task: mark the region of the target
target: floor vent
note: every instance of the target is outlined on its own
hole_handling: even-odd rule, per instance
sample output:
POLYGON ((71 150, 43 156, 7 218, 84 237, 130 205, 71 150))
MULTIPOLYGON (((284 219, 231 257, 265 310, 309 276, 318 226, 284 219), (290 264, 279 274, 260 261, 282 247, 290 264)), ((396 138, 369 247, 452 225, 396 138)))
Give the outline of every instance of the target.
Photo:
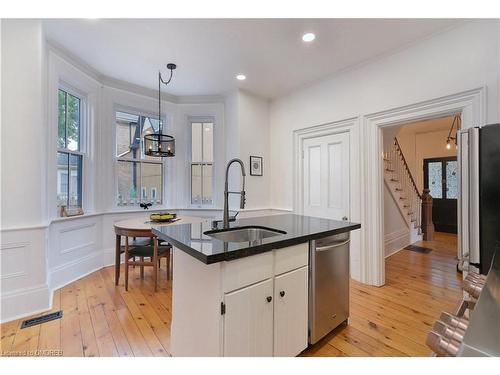
POLYGON ((22 322, 21 329, 44 323, 50 321, 61 318, 63 314, 63 310, 57 312, 48 314, 38 317, 32 319, 26 320, 22 322))
POLYGON ((432 249, 424 247, 414 245, 410 245, 406 247, 403 249, 413 251, 426 254, 431 252, 432 250, 432 249))

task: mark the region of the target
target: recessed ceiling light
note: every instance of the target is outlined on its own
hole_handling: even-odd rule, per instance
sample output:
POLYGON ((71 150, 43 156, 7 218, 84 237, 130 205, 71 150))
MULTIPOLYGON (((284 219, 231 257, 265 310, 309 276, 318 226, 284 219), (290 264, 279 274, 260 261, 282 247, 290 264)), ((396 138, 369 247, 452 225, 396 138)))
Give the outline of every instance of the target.
POLYGON ((237 79, 241 81, 246 79, 246 76, 243 74, 239 74, 236 76, 236 80, 237 79))
POLYGON ((302 40, 305 42, 312 42, 316 37, 314 33, 306 33, 302 36, 302 40))

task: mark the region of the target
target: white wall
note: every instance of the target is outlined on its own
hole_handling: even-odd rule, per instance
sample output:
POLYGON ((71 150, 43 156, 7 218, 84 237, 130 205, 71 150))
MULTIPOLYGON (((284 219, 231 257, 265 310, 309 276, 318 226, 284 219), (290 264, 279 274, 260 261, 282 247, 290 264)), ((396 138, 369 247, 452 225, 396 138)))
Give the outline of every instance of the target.
POLYGON ((270 167, 269 116, 269 104, 267 100, 253 95, 244 91, 240 91, 239 112, 239 117, 240 157, 245 163, 247 177, 246 178, 246 208, 269 208, 271 203, 270 194, 270 182, 271 178, 270 167), (263 176, 250 176, 250 156, 258 156, 263 158, 263 176))
POLYGON ((45 107, 46 89, 44 79, 45 59, 44 36, 40 20, 2 20, 1 56, 2 54, 1 74, 2 79, 1 86, 2 93, 1 112, 2 127, 1 134, 1 158, 2 182, 1 210, 2 228, 9 228, 38 225, 45 221, 45 175, 46 155, 45 148, 46 130, 45 107))
MULTIPOLYGON (((364 118, 366 115, 484 86, 487 90, 487 122, 499 121, 499 47, 498 42, 500 34, 499 22, 495 20, 472 21, 454 29, 413 45, 394 54, 374 60, 338 75, 293 92, 287 96, 272 101, 270 109, 271 151, 271 202, 274 207, 293 209, 293 195, 290 187, 293 181, 293 168, 292 159, 294 130, 355 117, 364 118)), ((358 147, 363 150, 368 146, 368 140, 360 138, 358 147)), ((371 224, 362 222, 362 234, 365 227, 371 224)), ((368 198, 360 196, 361 201, 368 198)))
MULTIPOLYGON (((226 152, 228 160, 236 157, 241 159, 245 164, 246 176, 246 209, 263 209, 271 207, 270 190, 271 173, 270 168, 269 115, 269 104, 268 100, 251 94, 241 89, 228 94, 226 102, 227 135, 226 140, 226 152), (250 155, 263 157, 263 176, 250 176, 250 155)), ((229 173, 229 184, 230 190, 236 190, 240 188, 240 167, 232 166, 229 173)), ((239 196, 230 196, 230 208, 235 210, 239 209, 239 196)))

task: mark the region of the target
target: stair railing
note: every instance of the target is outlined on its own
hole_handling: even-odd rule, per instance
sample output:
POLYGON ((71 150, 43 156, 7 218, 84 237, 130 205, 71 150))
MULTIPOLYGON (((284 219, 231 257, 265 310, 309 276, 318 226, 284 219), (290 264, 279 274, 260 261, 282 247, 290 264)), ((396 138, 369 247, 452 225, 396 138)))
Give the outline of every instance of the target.
POLYGON ((395 137, 391 149, 385 153, 385 159, 388 163, 388 167, 386 167, 386 171, 390 172, 392 176, 390 180, 396 184, 396 191, 400 192, 399 199, 403 200, 402 204, 410 218, 410 222, 413 222, 414 228, 418 228, 418 232, 421 233, 422 215, 421 209, 422 205, 422 197, 417 187, 409 168, 400 145, 396 137, 395 137))

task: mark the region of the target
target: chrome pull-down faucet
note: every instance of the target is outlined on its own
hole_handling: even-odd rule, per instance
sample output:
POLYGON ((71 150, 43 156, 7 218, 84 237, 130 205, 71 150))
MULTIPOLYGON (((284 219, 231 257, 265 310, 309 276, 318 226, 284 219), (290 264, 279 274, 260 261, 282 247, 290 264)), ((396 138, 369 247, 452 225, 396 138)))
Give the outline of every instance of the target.
POLYGON ((240 194, 240 209, 243 209, 245 206, 245 176, 246 176, 244 164, 242 160, 237 158, 234 158, 228 162, 226 169, 225 178, 224 202, 223 223, 223 228, 225 229, 229 228, 229 206, 228 202, 229 194, 240 194), (235 162, 240 163, 242 177, 243 179, 242 184, 242 188, 240 192, 229 191, 228 185, 228 181, 229 167, 235 162))

